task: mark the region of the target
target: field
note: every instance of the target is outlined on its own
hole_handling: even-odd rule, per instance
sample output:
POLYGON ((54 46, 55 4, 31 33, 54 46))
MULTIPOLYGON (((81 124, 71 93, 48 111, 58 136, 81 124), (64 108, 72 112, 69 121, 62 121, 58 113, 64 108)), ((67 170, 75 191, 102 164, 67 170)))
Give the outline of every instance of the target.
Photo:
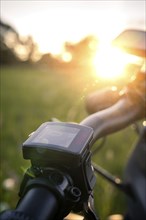
MULTIPOLYGON (((14 208, 18 199, 19 186, 25 170, 29 165, 29 161, 24 161, 21 150, 21 146, 31 132, 35 130, 40 124, 55 117, 62 121, 75 122, 79 122, 87 116, 84 106, 85 97, 90 92, 97 89, 102 86, 94 77, 74 71, 65 72, 57 70, 36 69, 28 67, 3 67, 1 70, 1 147, 1 170, 0 174, 1 188, 1 209, 8 208, 14 208)), ((130 126, 122 131, 108 137, 107 138, 105 145, 97 155, 93 158, 94 162, 107 169, 112 173, 122 178, 125 163, 131 150, 131 145, 136 141, 136 135, 130 126)), ((125 197, 116 189, 108 183, 101 177, 97 175, 97 183, 95 189, 95 207, 103 220, 106 216, 113 213, 122 213, 125 209, 125 197)))

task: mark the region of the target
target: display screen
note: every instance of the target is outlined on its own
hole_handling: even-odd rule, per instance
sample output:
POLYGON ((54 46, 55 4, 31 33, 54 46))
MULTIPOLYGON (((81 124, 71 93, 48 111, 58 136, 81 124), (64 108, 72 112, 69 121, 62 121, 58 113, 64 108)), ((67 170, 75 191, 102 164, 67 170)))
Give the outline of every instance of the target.
POLYGON ((45 144, 52 145, 62 146, 63 147, 68 148, 73 140, 79 132, 80 130, 81 129, 71 127, 61 126, 57 125, 51 126, 48 125, 44 127, 31 141, 33 143, 45 144))

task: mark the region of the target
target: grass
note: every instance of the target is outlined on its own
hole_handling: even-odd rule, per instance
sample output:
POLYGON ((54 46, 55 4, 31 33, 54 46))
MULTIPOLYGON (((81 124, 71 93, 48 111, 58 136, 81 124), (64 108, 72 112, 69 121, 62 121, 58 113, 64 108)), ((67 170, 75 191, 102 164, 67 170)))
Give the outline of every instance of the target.
MULTIPOLYGON (((0 174, 1 188, 1 209, 9 207, 14 208, 18 199, 17 193, 25 170, 29 165, 29 161, 25 161, 22 156, 21 147, 22 143, 26 140, 29 134, 36 129, 39 125, 53 117, 57 118, 62 121, 69 121, 79 122, 87 116, 87 114, 84 108, 84 99, 88 93, 101 87, 100 83, 88 74, 81 74, 77 71, 62 72, 55 70, 41 70, 28 67, 3 67, 1 70, 1 170, 0 174)), ((135 141, 136 137, 133 131, 129 128, 108 137, 104 148, 92 159, 98 164, 107 169, 115 175, 122 177, 123 166, 128 158, 128 153, 132 149, 128 147, 135 141)), ((102 220, 106 216, 112 213, 123 212, 125 207, 125 200, 124 196, 103 179, 99 176, 97 176, 97 183, 95 189, 95 204, 102 220)))

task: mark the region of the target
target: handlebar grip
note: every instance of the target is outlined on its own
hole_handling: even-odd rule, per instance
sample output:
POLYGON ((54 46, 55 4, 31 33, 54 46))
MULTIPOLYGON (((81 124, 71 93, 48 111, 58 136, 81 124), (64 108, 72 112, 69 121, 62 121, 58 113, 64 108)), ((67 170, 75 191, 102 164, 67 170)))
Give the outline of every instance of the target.
POLYGON ((47 189, 48 188, 34 187, 29 190, 20 201, 16 209, 16 211, 24 213, 32 219, 38 220, 42 219, 43 220, 53 220, 57 214, 59 205, 58 204, 57 199, 54 194, 47 189))

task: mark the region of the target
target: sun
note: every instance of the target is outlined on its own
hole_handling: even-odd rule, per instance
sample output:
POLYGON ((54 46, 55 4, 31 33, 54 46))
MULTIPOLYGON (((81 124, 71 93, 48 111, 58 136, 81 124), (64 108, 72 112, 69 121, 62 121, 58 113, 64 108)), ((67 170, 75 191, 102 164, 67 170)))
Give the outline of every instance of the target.
POLYGON ((139 62, 139 57, 132 55, 128 54, 123 50, 119 48, 113 46, 109 43, 107 44, 103 43, 105 44, 101 44, 99 48, 93 61, 93 64, 96 70, 96 73, 98 77, 108 79, 115 79, 123 76, 126 65, 132 63, 138 64, 139 62))

